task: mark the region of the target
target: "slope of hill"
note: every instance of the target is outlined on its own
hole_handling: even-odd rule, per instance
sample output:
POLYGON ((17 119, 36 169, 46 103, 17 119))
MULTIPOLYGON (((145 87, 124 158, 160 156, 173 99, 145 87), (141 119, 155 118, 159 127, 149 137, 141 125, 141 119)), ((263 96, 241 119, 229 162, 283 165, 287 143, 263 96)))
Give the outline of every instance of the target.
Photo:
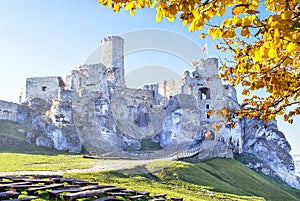
MULTIPOLYGON (((139 190, 146 190, 155 193, 166 193, 173 196, 183 197, 185 201, 208 200, 213 200, 217 199, 226 200, 265 200, 279 201, 286 200, 293 201, 300 200, 300 191, 288 187, 278 181, 271 178, 255 172, 236 160, 232 159, 224 159, 218 158, 199 163, 192 163, 169 161, 158 161, 150 162, 145 165, 127 169, 111 171, 105 171, 90 173, 68 173, 64 176, 76 177, 82 179, 86 179, 104 184, 111 184, 139 190)), ((42 148, 30 143, 30 139, 25 138, 27 133, 31 130, 25 126, 7 121, 0 121, 0 152, 23 153, 29 154, 33 160, 37 153, 42 154, 51 155, 53 156, 45 156, 45 160, 49 157, 56 157, 55 155, 61 153, 52 149, 42 148)), ((22 159, 23 163, 27 162, 22 159)), ((63 168, 68 169, 68 167, 63 168)))
POLYGON ((149 163, 143 166, 139 166, 131 169, 93 173, 72 173, 65 175, 82 179, 86 179, 99 182, 105 184, 111 184, 139 190, 147 190, 156 193, 166 193, 175 196, 184 197, 186 201, 205 200, 265 200, 280 201, 287 200, 292 201, 300 200, 300 191, 292 189, 269 177, 257 173, 234 159, 224 159, 218 158, 199 163, 190 163, 170 161, 157 161, 149 163))

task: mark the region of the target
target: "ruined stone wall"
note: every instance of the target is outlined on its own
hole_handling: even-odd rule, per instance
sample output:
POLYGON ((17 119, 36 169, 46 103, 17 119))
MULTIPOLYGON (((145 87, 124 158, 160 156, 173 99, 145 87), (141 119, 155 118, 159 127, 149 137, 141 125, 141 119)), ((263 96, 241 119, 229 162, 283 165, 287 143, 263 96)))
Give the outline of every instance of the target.
POLYGON ((168 98, 177 94, 181 94, 182 92, 182 88, 184 84, 184 80, 183 79, 180 79, 176 80, 166 80, 158 84, 158 93, 163 96, 167 98, 168 98))
POLYGON ((164 113, 163 106, 159 105, 156 105, 155 94, 153 90, 131 89, 127 88, 123 90, 118 89, 113 92, 111 100, 112 113, 116 121, 118 128, 122 133, 126 134, 126 140, 129 144, 134 142, 130 139, 142 139, 146 137, 152 137, 158 134, 158 133, 162 128, 162 123, 165 115, 164 113))
POLYGON ((224 102, 226 108, 233 109, 239 109, 240 106, 237 99, 236 91, 234 87, 230 85, 223 85, 223 92, 224 100, 225 104, 224 102))
POLYGON ((16 122, 17 120, 17 110, 19 105, 15 103, 3 101, 0 101, 0 119, 3 120, 8 120, 16 122))
POLYGON ((109 94, 108 89, 106 75, 106 69, 104 65, 100 64, 97 64, 93 65, 84 65, 79 67, 75 70, 73 70, 70 76, 67 76, 67 82, 68 86, 67 88, 76 92, 79 96, 80 97, 84 96, 91 92, 94 92, 99 94, 100 95, 104 98, 109 98, 109 94))
POLYGON ((29 110, 26 106, 20 105, 16 103, 9 102, 0 100, 0 119, 3 120, 7 120, 17 122, 23 124, 27 123, 28 119, 27 118, 29 114, 29 110))
POLYGON ((185 94, 179 94, 174 96, 170 99, 166 108, 165 109, 165 113, 166 117, 164 121, 163 127, 160 133, 160 146, 165 147, 174 144, 179 144, 186 143, 191 145, 193 142, 201 138, 200 133, 199 111, 196 100, 193 96, 185 94))
POLYGON ((116 89, 114 92, 114 94, 118 94, 118 96, 121 96, 126 99, 127 104, 125 105, 130 106, 135 106, 135 107, 142 103, 145 103, 154 105, 155 103, 155 94, 153 90, 149 90, 135 89, 126 88, 124 89, 116 89))
POLYGON ((20 102, 23 103, 27 102, 30 99, 36 98, 40 98, 49 101, 47 102, 52 102, 52 99, 57 97, 58 95, 58 91, 60 86, 64 87, 64 83, 61 77, 52 76, 50 77, 39 77, 27 78, 26 81, 26 87, 23 91, 21 95, 22 98, 21 98, 20 102))

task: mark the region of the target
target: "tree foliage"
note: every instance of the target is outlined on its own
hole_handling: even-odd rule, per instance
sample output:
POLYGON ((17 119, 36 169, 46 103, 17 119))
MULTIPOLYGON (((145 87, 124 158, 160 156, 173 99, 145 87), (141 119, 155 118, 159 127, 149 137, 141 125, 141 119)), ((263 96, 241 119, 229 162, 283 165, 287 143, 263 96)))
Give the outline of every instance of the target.
POLYGON ((229 83, 233 85, 241 85, 244 89, 242 94, 249 97, 244 102, 239 110, 222 112, 224 116, 228 117, 229 121, 233 117, 254 117, 269 121, 279 115, 284 115, 284 120, 292 124, 294 116, 300 114, 300 4, 299 0, 267 0, 263 1, 255 0, 167 0, 99 0, 100 3, 109 7, 117 12, 121 9, 129 10, 133 16, 137 9, 142 9, 146 7, 150 7, 157 10, 156 21, 158 22, 165 18, 172 22, 176 19, 180 19, 183 26, 187 26, 189 31, 200 31, 199 35, 203 38, 208 36, 219 41, 216 48, 223 52, 231 52, 235 61, 229 62, 224 61, 221 70, 221 78, 229 83), (200 32, 204 27, 208 28, 206 33, 200 32), (264 92, 264 95, 258 95, 257 90, 264 92), (212 22, 221 20, 221 23, 215 24, 212 22))

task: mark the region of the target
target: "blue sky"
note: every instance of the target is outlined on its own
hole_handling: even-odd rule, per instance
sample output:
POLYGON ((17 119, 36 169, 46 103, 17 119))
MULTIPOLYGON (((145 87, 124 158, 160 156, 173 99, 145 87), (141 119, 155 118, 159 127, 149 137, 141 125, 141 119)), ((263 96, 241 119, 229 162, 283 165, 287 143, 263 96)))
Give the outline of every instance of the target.
MULTIPOLYGON (((165 20, 159 23, 155 23, 155 10, 147 9, 136 13, 135 17, 131 17, 128 12, 115 13, 109 9, 99 4, 97 0, 25 0, 0 0, 0 83, 0 99, 17 102, 20 91, 27 77, 36 77, 54 75, 64 76, 70 73, 77 66, 83 64, 99 45, 102 38, 109 35, 125 35, 139 30, 150 29, 159 29, 174 32, 199 45, 200 49, 207 41, 209 56, 223 57, 225 56, 218 52, 213 48, 214 41, 202 40, 198 38, 198 33, 192 33, 188 31, 186 27, 182 27, 179 21, 172 23, 165 20)), ((165 52, 151 51, 143 51, 130 54, 125 57, 126 63, 126 71, 129 72, 140 66, 161 65, 169 68, 181 75, 184 69, 189 70, 190 66, 180 59, 165 52)), ((293 153, 300 153, 300 143, 298 139, 299 134, 296 130, 300 123, 299 117, 293 125, 286 124, 279 120, 279 127, 286 135, 293 148, 293 153)), ((146 40, 151 36, 138 34, 137 41, 146 40)), ((182 45, 183 51, 187 48, 182 45)), ((159 41, 161 37, 157 37, 157 41, 159 41)))

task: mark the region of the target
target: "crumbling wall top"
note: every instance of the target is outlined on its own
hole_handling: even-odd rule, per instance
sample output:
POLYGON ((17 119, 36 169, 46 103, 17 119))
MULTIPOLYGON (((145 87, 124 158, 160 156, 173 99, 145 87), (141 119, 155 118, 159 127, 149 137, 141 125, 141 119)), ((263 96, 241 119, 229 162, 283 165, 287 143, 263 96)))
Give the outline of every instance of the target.
POLYGON ((118 36, 108 36, 104 37, 101 41, 101 45, 102 44, 109 41, 117 40, 124 43, 124 39, 122 37, 118 36))

